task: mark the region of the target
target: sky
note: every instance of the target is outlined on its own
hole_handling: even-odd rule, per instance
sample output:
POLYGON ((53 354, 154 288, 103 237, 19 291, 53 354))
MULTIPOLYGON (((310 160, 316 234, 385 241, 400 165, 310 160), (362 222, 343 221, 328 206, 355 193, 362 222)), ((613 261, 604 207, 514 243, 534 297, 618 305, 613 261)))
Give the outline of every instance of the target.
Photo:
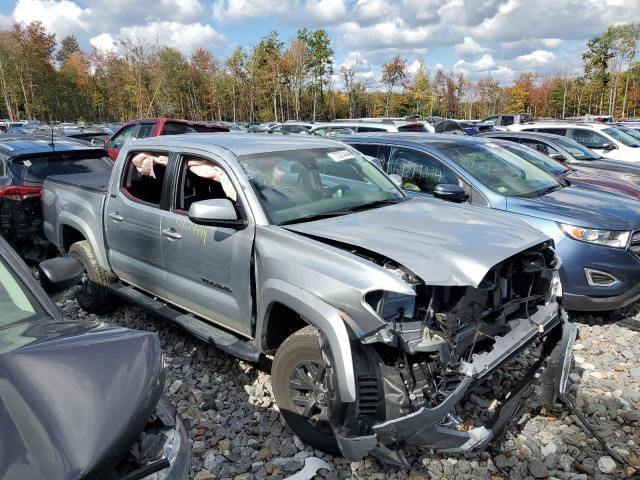
POLYGON ((551 73, 580 68, 582 52, 588 39, 603 32, 609 25, 640 21, 640 0, 217 0, 0 0, 0 27, 39 20, 60 39, 67 34, 75 34, 83 48, 113 49, 116 41, 123 38, 141 39, 147 43, 175 47, 187 55, 199 46, 209 50, 219 59, 225 59, 237 46, 250 47, 274 29, 283 41, 293 39, 300 28, 325 28, 331 36, 336 66, 356 66, 356 79, 373 84, 379 80, 382 64, 396 54, 407 60, 410 72, 415 72, 422 61, 430 71, 440 68, 462 74, 473 80, 489 78, 508 84, 522 72, 551 73))

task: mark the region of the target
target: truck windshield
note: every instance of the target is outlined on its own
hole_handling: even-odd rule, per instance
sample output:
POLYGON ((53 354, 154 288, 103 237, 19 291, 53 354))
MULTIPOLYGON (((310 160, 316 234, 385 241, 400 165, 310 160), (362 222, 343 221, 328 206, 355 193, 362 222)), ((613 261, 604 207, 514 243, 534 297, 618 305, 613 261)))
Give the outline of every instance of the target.
POLYGON ((407 198, 386 175, 360 155, 344 148, 309 149, 247 155, 238 158, 271 224, 287 224, 346 214, 352 212, 403 201, 407 198))
POLYGON ((502 195, 512 197, 535 197, 562 187, 561 183, 553 176, 518 156, 500 147, 488 143, 486 144, 464 145, 443 149, 444 154, 491 190, 502 195))
POLYGON ((9 168, 16 178, 29 185, 34 185, 42 184, 47 177, 53 175, 75 174, 79 173, 102 172, 110 173, 113 167, 113 162, 107 158, 99 155, 99 152, 95 152, 65 153, 62 152, 58 153, 49 153, 45 155, 37 155, 15 158, 9 162, 9 168))

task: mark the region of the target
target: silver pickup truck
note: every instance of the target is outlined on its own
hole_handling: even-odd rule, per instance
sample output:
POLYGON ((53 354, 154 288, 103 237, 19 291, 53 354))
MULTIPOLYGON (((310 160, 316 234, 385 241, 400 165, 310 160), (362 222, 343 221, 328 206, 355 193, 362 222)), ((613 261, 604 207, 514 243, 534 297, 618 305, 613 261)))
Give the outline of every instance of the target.
POLYGON ((500 213, 482 208, 407 197, 385 174, 350 147, 326 139, 199 134, 143 139, 123 148, 109 177, 84 174, 51 177, 46 181, 43 199, 45 234, 60 250, 82 261, 87 274, 75 292, 78 302, 90 313, 116 307, 115 296, 144 307, 237 357, 252 361, 273 355, 272 384, 279 410, 296 434, 314 447, 355 460, 370 453, 390 462, 402 463, 404 448, 411 445, 458 453, 486 445, 518 410, 533 377, 542 368, 549 399, 563 391, 575 332, 560 305, 559 263, 550 240, 539 232, 500 213), (459 404, 485 380, 526 350, 540 355, 522 382, 507 388, 509 395, 494 399, 499 406, 486 424, 472 426, 459 416, 459 404))

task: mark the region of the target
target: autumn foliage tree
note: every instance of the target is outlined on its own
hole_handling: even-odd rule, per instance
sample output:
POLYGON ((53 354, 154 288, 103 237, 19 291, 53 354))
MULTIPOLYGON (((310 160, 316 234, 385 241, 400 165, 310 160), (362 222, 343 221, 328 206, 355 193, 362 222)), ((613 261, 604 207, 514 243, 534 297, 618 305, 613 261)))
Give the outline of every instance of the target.
POLYGON ((331 38, 325 30, 301 29, 293 39, 282 39, 276 31, 270 33, 251 46, 237 48, 225 58, 217 56, 218 52, 201 48, 188 52, 125 38, 117 42, 115 50, 84 49, 72 34, 59 40, 39 22, 0 29, 0 118, 52 121, 121 121, 148 116, 173 116, 196 120, 283 121, 290 119, 331 120, 335 118, 418 115, 476 119, 507 111, 526 111, 541 117, 577 116, 587 114, 610 114, 618 116, 640 116, 640 63, 637 58, 640 26, 634 23, 613 26, 586 42, 581 68, 568 62, 558 64, 556 71, 543 75, 524 71, 509 82, 500 82, 488 74, 472 80, 459 71, 429 70, 423 61, 410 73, 406 60, 399 56, 388 57, 377 77, 361 75, 355 64, 335 65, 331 38))

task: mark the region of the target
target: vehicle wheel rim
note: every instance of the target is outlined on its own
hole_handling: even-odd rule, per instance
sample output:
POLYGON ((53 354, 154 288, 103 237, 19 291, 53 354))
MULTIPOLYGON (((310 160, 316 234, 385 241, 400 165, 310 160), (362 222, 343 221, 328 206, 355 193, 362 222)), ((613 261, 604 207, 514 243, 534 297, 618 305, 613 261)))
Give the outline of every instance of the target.
POLYGON ((289 380, 290 398, 298 414, 304 418, 317 431, 328 434, 332 434, 328 417, 328 406, 329 392, 327 386, 326 369, 318 362, 312 361, 308 361, 299 364, 293 371, 289 380))

